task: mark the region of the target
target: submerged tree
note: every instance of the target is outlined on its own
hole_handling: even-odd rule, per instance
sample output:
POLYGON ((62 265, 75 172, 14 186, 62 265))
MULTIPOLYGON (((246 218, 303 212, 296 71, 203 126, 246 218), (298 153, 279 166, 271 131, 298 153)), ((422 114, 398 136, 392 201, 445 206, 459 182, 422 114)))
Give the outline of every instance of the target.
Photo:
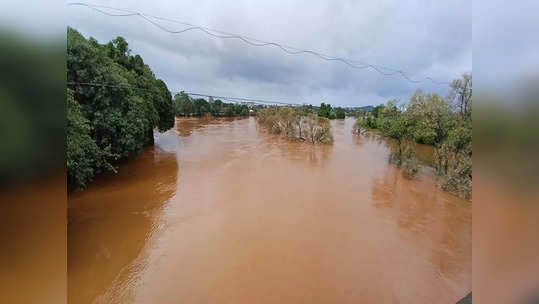
POLYGON ((471 120, 463 119, 458 121, 456 126, 448 132, 447 139, 438 146, 435 151, 436 167, 437 171, 442 177, 442 188, 455 193, 465 198, 471 198, 472 186, 472 131, 471 120))
POLYGON ((465 198, 471 198, 472 181, 472 74, 464 74, 461 78, 454 80, 451 84, 447 100, 438 95, 416 91, 411 97, 407 107, 397 107, 397 101, 391 100, 385 105, 379 105, 363 115, 358 117, 354 129, 356 133, 368 128, 381 130, 383 134, 396 140, 397 144, 391 156, 392 161, 404 167, 408 171, 416 166, 412 163, 406 163, 407 158, 411 160, 410 143, 415 142, 434 146, 435 152, 435 169, 440 176, 442 188, 465 198))
POLYGON ((384 135, 394 139, 396 143, 396 147, 393 147, 389 157, 389 161, 404 169, 405 176, 412 177, 419 173, 419 165, 415 151, 412 146, 410 130, 410 117, 399 111, 394 101, 389 101, 384 110, 384 119, 382 125, 383 126, 382 131, 384 135))
POLYGON ((258 123, 266 127, 271 132, 282 136, 292 140, 305 141, 315 144, 329 144, 333 142, 333 137, 331 132, 331 128, 328 118, 320 117, 312 113, 305 113, 301 108, 287 107, 268 107, 258 111, 257 116, 258 123))

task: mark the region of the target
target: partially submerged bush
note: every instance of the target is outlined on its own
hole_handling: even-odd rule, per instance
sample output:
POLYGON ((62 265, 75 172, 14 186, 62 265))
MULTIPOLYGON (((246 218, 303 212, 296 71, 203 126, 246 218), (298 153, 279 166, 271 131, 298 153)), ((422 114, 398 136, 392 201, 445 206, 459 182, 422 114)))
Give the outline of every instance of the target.
POLYGON ((420 168, 418 160, 416 157, 412 157, 414 158, 409 158, 404 160, 401 167, 403 169, 403 173, 408 177, 414 177, 420 172, 420 168))
POLYGON ((448 170, 446 174, 442 177, 441 186, 444 190, 454 193, 463 198, 467 199, 471 199, 472 189, 472 165, 471 158, 466 158, 455 162, 448 170))
POLYGON ((462 121, 460 126, 450 131, 447 140, 437 147, 435 153, 436 165, 437 173, 442 176, 441 185, 443 189, 454 193, 466 199, 470 199, 472 194, 472 142, 471 121, 462 121))
POLYGON ((359 135, 361 134, 363 129, 364 129, 363 122, 363 118, 357 118, 353 126, 353 128, 352 132, 359 135))
POLYGON ((334 141, 331 131, 331 127, 328 119, 324 117, 320 117, 311 113, 307 114, 299 109, 292 107, 268 107, 257 111, 257 120, 259 124, 267 128, 271 133, 278 134, 292 140, 303 141, 307 141, 313 144, 330 144, 334 141))
MULTIPOLYGON (((397 100, 389 100, 386 105, 379 105, 358 116, 353 129, 353 133, 360 134, 363 128, 377 129, 386 136, 397 140, 400 148, 402 141, 412 141, 419 143, 435 146, 435 168, 440 178, 440 186, 444 189, 467 199, 471 199, 472 182, 472 74, 465 74, 460 78, 455 80, 451 83, 449 93, 445 99, 437 94, 431 94, 418 91, 412 95, 407 105, 399 105, 397 100)), ((403 157, 402 149, 390 155, 390 161, 404 168, 407 173, 414 174, 417 167, 413 158, 403 157)))
POLYGON ((303 125, 307 125, 307 129, 305 133, 308 138, 310 138, 311 143, 329 144, 333 143, 333 137, 331 131, 331 127, 328 119, 327 118, 315 116, 314 114, 311 114, 302 119, 303 125))
POLYGON ((420 167, 415 150, 408 141, 397 141, 397 146, 393 148, 389 156, 389 162, 397 165, 403 170, 403 174, 407 177, 411 178, 416 176, 420 171, 420 167))

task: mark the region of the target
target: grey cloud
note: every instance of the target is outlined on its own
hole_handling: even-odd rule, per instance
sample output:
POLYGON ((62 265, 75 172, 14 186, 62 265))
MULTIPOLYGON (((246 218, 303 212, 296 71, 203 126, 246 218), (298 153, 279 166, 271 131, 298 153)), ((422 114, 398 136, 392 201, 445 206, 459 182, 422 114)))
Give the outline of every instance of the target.
MULTIPOLYGON (((289 45, 404 70, 414 79, 430 76, 441 81, 449 81, 463 73, 471 71, 472 55, 471 7, 468 1, 438 1, 429 3, 410 1, 221 1, 202 0, 186 3, 174 1, 133 3, 126 1, 110 1, 108 5, 175 19, 265 40, 280 42, 289 45)), ((273 47, 253 47, 236 40, 223 40, 209 37, 204 33, 193 31, 178 35, 165 33, 137 17, 111 18, 82 7, 68 7, 68 23, 88 36, 93 36, 103 42, 120 35, 127 39, 133 52, 141 55, 159 77, 165 80, 169 88, 220 95, 241 96, 313 103, 328 102, 337 105, 364 105, 381 103, 393 97, 405 100, 418 88, 446 95, 447 87, 430 83, 412 84, 397 76, 385 77, 369 69, 362 70, 352 69, 338 62, 327 62, 309 55, 288 55, 273 47)), ((170 28, 180 29, 180 24, 162 23, 170 28)))

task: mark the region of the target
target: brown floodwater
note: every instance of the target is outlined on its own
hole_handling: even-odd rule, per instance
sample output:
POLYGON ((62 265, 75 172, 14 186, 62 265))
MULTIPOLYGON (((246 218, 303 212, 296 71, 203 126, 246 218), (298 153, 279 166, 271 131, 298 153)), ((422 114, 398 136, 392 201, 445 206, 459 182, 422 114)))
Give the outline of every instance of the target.
MULTIPOLYGON (((434 171, 426 166, 416 179, 406 179, 398 168, 388 162, 389 144, 377 135, 352 135, 353 120, 332 121, 335 143, 331 146, 316 146, 288 141, 259 129, 254 118, 234 119, 188 119, 178 119, 175 129, 156 136, 156 146, 148 148, 139 156, 120 165, 119 173, 100 176, 86 190, 71 193, 68 198, 68 303, 455 303, 472 289, 471 203, 437 189, 434 171)), ((421 146, 420 155, 428 160, 428 147, 421 146)))

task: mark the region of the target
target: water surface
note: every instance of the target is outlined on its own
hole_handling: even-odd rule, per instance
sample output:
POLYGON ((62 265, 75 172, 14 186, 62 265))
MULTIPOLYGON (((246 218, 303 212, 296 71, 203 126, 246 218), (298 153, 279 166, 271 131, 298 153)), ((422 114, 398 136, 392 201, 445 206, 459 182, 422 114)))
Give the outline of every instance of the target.
MULTIPOLYGON (((140 156, 121 165, 119 174, 101 176, 86 190, 69 195, 68 252, 68 299, 70 303, 441 303, 454 303, 471 291, 471 203, 439 190, 432 169, 425 168, 417 179, 406 179, 399 169, 388 163, 389 148, 386 141, 375 135, 358 136, 352 134, 353 120, 331 122, 335 141, 332 146, 319 146, 290 142, 257 129, 256 119, 178 119, 176 129, 157 135, 155 147, 147 148, 140 156)), ((427 155, 428 148, 422 147, 421 154, 427 155)))

